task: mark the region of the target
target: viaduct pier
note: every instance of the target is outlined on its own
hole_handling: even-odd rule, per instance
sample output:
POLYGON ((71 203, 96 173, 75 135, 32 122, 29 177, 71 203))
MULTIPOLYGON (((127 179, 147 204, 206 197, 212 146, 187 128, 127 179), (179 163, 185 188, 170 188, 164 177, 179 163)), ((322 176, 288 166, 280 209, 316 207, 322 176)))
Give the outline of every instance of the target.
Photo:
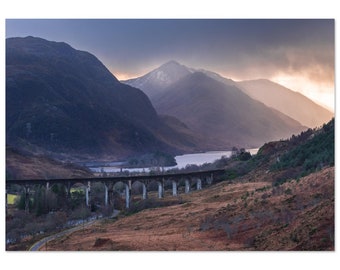
POLYGON ((12 185, 18 185, 23 188, 25 196, 25 207, 28 211, 30 196, 30 190, 34 190, 35 187, 44 187, 47 192, 54 184, 61 184, 65 187, 66 193, 70 197, 71 188, 78 183, 85 187, 85 195, 86 205, 90 207, 91 199, 91 184, 101 182, 105 187, 104 197, 105 206, 109 204, 109 192, 113 190, 116 184, 121 183, 124 185, 125 205, 126 209, 130 207, 131 199, 131 190, 134 183, 139 182, 142 186, 142 194, 141 199, 148 199, 148 186, 152 183, 156 182, 158 186, 158 198, 163 198, 165 193, 165 183, 171 181, 172 191, 172 196, 178 196, 178 190, 179 184, 184 182, 184 192, 188 194, 194 185, 196 190, 201 190, 206 185, 211 185, 215 178, 223 174, 225 170, 221 169, 219 170, 215 170, 192 172, 187 173, 148 175, 134 176, 107 177, 89 178, 54 179, 26 179, 6 180, 6 209, 7 207, 7 193, 12 185))

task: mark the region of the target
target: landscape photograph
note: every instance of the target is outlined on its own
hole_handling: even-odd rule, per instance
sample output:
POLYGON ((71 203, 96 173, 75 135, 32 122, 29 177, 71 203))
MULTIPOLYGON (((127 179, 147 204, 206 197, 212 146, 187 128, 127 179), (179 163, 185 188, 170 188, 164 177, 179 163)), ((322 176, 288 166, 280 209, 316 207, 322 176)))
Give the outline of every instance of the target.
POLYGON ((123 251, 236 251, 243 253, 256 251, 312 251, 335 252, 335 19, 9 19, 5 21, 5 202, 5 250, 9 253, 40 251, 108 251, 113 254, 123 251))

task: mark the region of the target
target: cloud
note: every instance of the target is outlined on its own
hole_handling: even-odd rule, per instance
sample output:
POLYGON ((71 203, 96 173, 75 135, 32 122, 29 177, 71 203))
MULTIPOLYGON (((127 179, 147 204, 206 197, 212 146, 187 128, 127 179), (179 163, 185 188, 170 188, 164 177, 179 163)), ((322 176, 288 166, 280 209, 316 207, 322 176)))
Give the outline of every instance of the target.
POLYGON ((230 57, 229 60, 224 63, 219 65, 219 71, 225 75, 228 76, 240 79, 252 79, 261 77, 268 78, 276 76, 283 73, 292 76, 294 75, 307 77, 310 80, 319 83, 334 83, 334 48, 328 49, 325 45, 325 48, 291 47, 287 48, 281 47, 267 47, 264 49, 251 52, 239 52, 230 57))
POLYGON ((173 20, 169 19, 141 20, 107 19, 109 20, 6 20, 6 36, 18 35, 22 36, 31 35, 58 41, 64 41, 77 49, 89 51, 95 55, 119 78, 135 77, 140 76, 170 60, 175 60, 190 67, 208 69, 235 80, 265 78, 303 78, 310 83, 315 83, 321 91, 334 91, 334 58, 335 54, 334 43, 334 20, 328 19, 288 19, 284 20, 260 19, 245 20, 241 19, 219 19, 195 20, 189 19, 173 20))

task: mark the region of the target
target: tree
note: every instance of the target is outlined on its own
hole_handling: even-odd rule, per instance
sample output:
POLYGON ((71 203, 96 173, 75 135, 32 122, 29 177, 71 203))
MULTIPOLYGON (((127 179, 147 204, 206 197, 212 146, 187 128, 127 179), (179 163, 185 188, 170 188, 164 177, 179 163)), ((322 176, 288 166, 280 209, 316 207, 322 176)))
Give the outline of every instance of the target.
POLYGON ((250 159, 251 159, 252 156, 251 156, 250 152, 241 151, 239 155, 240 156, 238 156, 241 161, 246 161, 250 159))
POLYGON ((232 154, 231 152, 232 157, 233 157, 237 156, 239 152, 238 148, 234 146, 232 149, 232 154))

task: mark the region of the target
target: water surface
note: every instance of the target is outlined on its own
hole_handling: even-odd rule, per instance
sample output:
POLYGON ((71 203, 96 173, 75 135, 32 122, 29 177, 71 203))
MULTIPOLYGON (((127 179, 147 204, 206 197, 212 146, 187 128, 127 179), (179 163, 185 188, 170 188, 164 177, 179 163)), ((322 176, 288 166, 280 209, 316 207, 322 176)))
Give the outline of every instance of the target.
MULTIPOLYGON (((175 159, 178 165, 169 167, 164 167, 164 170, 179 168, 179 169, 184 168, 188 165, 202 165, 206 163, 211 163, 220 158, 224 156, 226 157, 230 157, 233 151, 208 151, 208 152, 188 154, 176 156, 175 159)), ((97 164, 93 163, 88 167, 94 172, 105 172, 107 173, 124 171, 135 172, 149 172, 151 168, 121 168, 119 165, 125 164, 122 162, 110 162, 112 163, 101 164, 97 164)), ((258 149, 246 149, 253 155, 257 153, 258 149)))

